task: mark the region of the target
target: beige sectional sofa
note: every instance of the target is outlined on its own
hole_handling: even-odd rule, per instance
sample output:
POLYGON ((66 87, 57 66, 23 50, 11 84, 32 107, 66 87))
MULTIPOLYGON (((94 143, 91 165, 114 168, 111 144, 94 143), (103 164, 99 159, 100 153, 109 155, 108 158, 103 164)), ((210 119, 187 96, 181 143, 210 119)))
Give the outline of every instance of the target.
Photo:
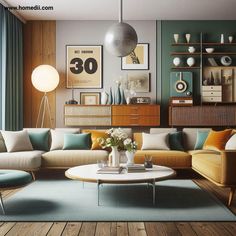
MULTIPOLYGON (((141 150, 142 142, 142 133, 134 133, 133 138, 138 142, 138 149, 135 155, 135 163, 144 163, 144 155, 151 155, 154 164, 163 165, 178 169, 191 168, 203 176, 219 186, 231 188, 228 204, 231 204, 236 185, 236 150, 226 151, 194 150, 194 146, 196 142, 198 128, 183 128, 183 137, 184 151, 168 150, 141 150)), ((98 160, 107 160, 109 153, 104 150, 64 150, 60 149, 52 150, 45 152, 36 150, 32 151, 13 152, 9 153, 5 151, 0 152, 0 169, 18 169, 32 172, 41 168, 54 169, 66 169, 74 166, 88 164, 97 163, 98 160)), ((167 133, 176 131, 176 129, 170 128, 151 128, 149 133, 167 133)), ((76 133, 80 132, 80 129, 65 129, 76 133)), ((125 129, 128 134, 132 136, 132 129, 125 129)), ((0 134, 0 146, 2 146, 3 140, 2 136, 0 134)), ((64 129, 55 129, 61 131, 66 130, 64 129)), ((51 144, 51 139, 49 141, 51 144)))

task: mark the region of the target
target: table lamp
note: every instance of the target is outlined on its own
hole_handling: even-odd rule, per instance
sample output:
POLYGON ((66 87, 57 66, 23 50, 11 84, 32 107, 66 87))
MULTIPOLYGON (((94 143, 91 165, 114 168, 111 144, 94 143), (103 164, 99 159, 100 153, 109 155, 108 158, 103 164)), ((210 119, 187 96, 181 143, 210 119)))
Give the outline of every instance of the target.
POLYGON ((34 69, 31 76, 31 80, 34 87, 39 91, 44 93, 44 94, 41 100, 38 114, 36 123, 36 127, 37 129, 40 121, 40 116, 41 118, 41 123, 40 127, 42 128, 44 123, 45 115, 45 114, 47 110, 49 116, 50 122, 50 128, 52 128, 52 123, 51 116, 50 107, 47 95, 47 92, 51 92, 51 91, 55 90, 59 83, 59 75, 56 69, 53 67, 49 65, 40 65, 34 69))

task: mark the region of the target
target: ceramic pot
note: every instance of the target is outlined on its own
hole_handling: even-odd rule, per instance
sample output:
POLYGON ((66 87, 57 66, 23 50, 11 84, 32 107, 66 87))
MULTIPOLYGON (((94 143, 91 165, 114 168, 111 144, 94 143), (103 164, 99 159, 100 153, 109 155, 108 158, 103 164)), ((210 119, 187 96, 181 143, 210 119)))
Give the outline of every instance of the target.
POLYGON ((127 159, 127 165, 131 165, 134 164, 134 154, 136 153, 127 151, 125 152, 127 159))
POLYGON ((223 56, 222 58, 221 56, 221 61, 222 65, 226 66, 230 66, 232 62, 232 61, 231 57, 227 56, 223 56))
POLYGON ((189 67, 193 66, 195 63, 195 59, 193 57, 189 57, 187 60, 187 63, 189 67))
POLYGON ((233 39, 233 36, 230 36, 228 37, 229 43, 232 43, 233 39))
POLYGON ((119 167, 120 159, 120 154, 118 150, 117 146, 112 146, 111 156, 112 162, 112 166, 115 167, 119 167))
POLYGON ((127 96, 129 97, 126 97, 126 103, 129 104, 131 103, 131 97, 127 96))
POLYGON ((102 105, 106 105, 108 101, 108 95, 104 90, 101 94, 101 103, 102 105))
POLYGON ((174 34, 174 40, 177 45, 179 38, 179 34, 174 34))
POLYGON ((189 53, 194 53, 195 51, 195 47, 191 46, 188 48, 189 53))
POLYGON ((179 57, 175 57, 173 60, 173 63, 176 67, 180 65, 181 61, 179 57))

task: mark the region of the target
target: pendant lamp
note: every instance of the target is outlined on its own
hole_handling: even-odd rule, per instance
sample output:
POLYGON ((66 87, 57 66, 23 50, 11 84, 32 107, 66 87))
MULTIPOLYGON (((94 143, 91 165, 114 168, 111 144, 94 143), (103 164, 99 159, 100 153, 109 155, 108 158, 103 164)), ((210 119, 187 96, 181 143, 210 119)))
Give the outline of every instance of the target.
POLYGON ((112 25, 108 30, 105 36, 105 46, 108 52, 115 56, 119 57, 123 57, 129 55, 135 48, 137 44, 138 38, 137 39, 137 34, 133 27, 128 24, 123 22, 123 18, 122 14, 123 14, 122 4, 122 0, 120 0, 119 15, 119 22, 112 25))

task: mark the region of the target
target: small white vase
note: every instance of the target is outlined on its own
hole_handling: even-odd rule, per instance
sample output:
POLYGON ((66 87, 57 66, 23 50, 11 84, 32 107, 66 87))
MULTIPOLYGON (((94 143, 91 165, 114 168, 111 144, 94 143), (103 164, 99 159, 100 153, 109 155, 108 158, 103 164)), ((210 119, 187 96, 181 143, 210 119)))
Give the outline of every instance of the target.
POLYGON ((220 43, 223 44, 224 42, 224 34, 221 34, 221 36, 220 43))
POLYGON ((120 154, 117 148, 117 146, 112 146, 111 156, 112 158, 112 166, 115 167, 119 167, 120 159, 120 154))
POLYGON ((102 105, 106 105, 108 100, 108 95, 104 90, 101 94, 101 103, 102 105))
POLYGON ((174 34, 174 40, 177 45, 179 38, 179 34, 174 34))
POLYGON ((134 154, 136 153, 127 151, 125 152, 127 159, 127 165, 131 165, 134 164, 134 154))
POLYGON ((188 48, 189 53, 194 53, 195 51, 195 47, 191 46, 188 48))
POLYGON ((179 57, 175 57, 173 60, 173 63, 176 67, 180 65, 181 61, 179 57))
POLYGON ((195 63, 195 59, 193 57, 189 57, 187 60, 187 63, 189 67, 193 66, 195 63))
POLYGON ((190 42, 191 34, 185 34, 186 42, 189 43, 190 42))
POLYGON ((230 36, 228 37, 229 43, 232 43, 233 39, 233 36, 230 36))
POLYGON ((131 99, 128 95, 128 97, 126 97, 126 103, 129 104, 131 103, 131 99))

